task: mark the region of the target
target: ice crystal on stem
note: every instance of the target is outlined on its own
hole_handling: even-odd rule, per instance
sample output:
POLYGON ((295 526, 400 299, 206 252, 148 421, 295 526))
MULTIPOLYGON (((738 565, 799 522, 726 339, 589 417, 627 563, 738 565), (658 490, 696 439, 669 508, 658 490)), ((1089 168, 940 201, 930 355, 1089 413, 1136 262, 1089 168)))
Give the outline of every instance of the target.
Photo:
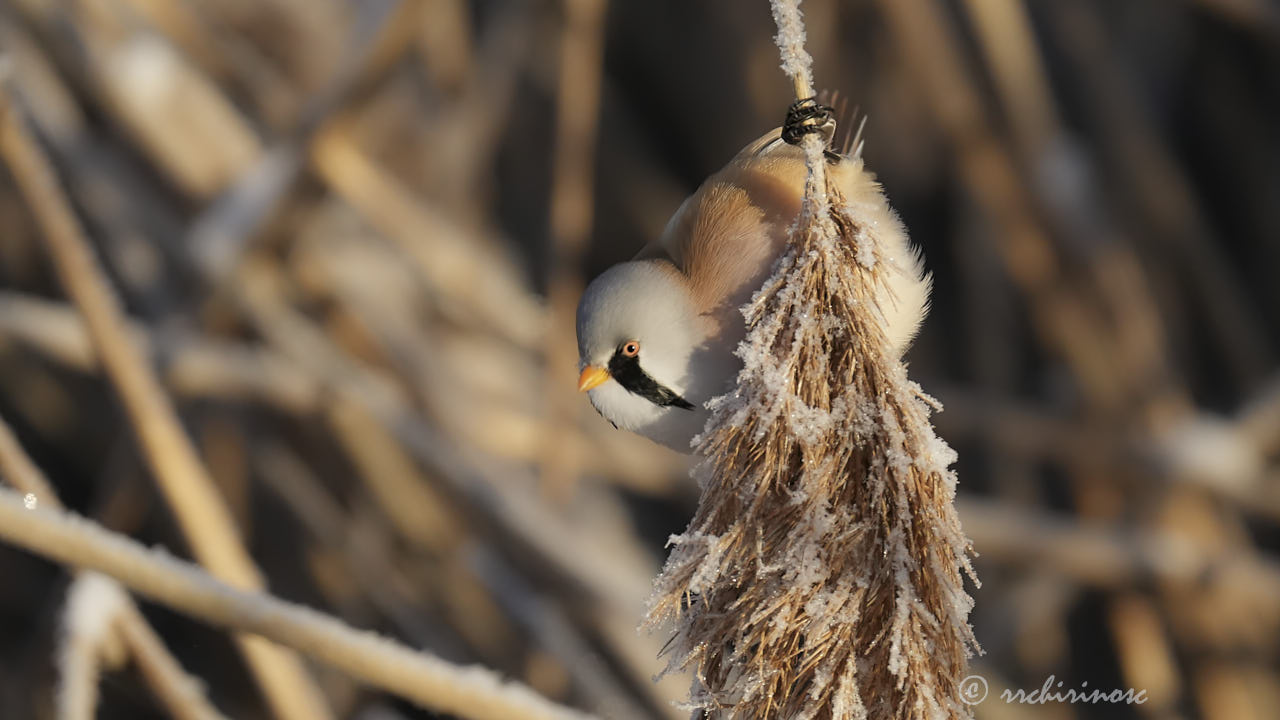
MULTIPOLYGON (((865 209, 849 203, 824 177, 823 139, 812 133, 803 139, 810 170, 803 209, 777 270, 743 309, 749 333, 737 351, 744 364, 733 392, 712 402, 713 414, 699 441, 701 500, 687 532, 671 538, 672 552, 657 585, 650 621, 676 620, 676 635, 668 649, 669 668, 695 672, 690 704, 709 718, 763 718, 937 720, 972 717, 958 690, 974 640, 967 618, 973 602, 963 588, 963 572, 973 578, 969 546, 954 508, 954 453, 935 434, 928 417, 935 403, 912 382, 877 319, 881 302, 892 301, 885 276, 892 264, 865 209)), ((796 1, 774 0, 784 69, 804 88, 809 65, 796 1)))

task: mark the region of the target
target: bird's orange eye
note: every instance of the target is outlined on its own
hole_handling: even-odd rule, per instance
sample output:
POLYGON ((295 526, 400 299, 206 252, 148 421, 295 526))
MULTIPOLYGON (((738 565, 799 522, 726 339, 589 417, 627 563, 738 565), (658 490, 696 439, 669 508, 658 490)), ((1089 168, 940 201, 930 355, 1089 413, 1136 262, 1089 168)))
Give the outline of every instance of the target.
POLYGON ((635 341, 629 341, 622 346, 622 355, 629 357, 634 357, 638 355, 639 349, 639 344, 635 341))

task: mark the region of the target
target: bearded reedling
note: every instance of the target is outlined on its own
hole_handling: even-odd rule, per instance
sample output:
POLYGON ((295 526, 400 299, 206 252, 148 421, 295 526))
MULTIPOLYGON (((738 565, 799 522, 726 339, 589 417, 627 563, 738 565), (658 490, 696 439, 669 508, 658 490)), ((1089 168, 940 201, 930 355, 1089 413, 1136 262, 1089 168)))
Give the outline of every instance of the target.
MULTIPOLYGON (((595 409, 616 427, 629 430, 680 451, 689 453, 691 439, 704 428, 708 413, 705 402, 729 390, 742 362, 733 354, 746 333, 740 308, 770 275, 801 209, 806 176, 805 152, 793 143, 803 129, 789 126, 770 131, 747 146, 680 206, 657 241, 644 248, 634 259, 609 268, 588 286, 577 309, 577 330, 580 358, 579 390, 587 393, 595 409)), ((880 327, 898 357, 906 351, 927 311, 930 279, 923 271, 921 259, 872 174, 864 168, 860 131, 840 152, 828 151, 828 176, 849 204, 862 210, 864 221, 878 233, 890 269, 878 302, 880 327)))

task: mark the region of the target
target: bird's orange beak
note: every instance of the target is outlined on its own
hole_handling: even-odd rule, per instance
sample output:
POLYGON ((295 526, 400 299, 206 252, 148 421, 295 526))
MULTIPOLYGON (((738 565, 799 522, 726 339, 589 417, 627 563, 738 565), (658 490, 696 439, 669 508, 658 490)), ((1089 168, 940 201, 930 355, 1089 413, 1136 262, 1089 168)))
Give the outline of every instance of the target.
POLYGON ((594 388, 609 380, 611 377, 608 371, 604 368, 592 365, 588 365, 581 372, 578 383, 578 391, 585 392, 594 388))

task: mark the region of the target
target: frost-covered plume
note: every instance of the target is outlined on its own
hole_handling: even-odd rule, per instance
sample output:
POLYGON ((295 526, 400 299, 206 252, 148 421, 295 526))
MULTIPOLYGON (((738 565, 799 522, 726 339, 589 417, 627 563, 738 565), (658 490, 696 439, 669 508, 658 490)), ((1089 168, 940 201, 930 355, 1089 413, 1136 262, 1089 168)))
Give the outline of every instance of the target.
MULTIPOLYGON (((657 585, 650 621, 676 620, 676 635, 669 649, 669 668, 694 670, 691 704, 705 709, 709 718, 951 719, 972 717, 958 690, 971 648, 977 647, 966 619, 973 603, 963 588, 962 572, 971 575, 970 549, 954 509, 953 451, 935 435, 928 416, 936 404, 911 381, 877 320, 893 260, 864 207, 850 204, 824 176, 824 139, 813 133, 803 139, 810 169, 804 209, 775 272, 743 309, 749 333, 737 352, 744 364, 734 391, 718 399, 697 450, 705 457, 696 472, 702 492, 697 514, 684 534, 671 538, 674 548, 657 585)), ((812 94, 796 1, 773 0, 784 67, 802 93, 812 94)))

